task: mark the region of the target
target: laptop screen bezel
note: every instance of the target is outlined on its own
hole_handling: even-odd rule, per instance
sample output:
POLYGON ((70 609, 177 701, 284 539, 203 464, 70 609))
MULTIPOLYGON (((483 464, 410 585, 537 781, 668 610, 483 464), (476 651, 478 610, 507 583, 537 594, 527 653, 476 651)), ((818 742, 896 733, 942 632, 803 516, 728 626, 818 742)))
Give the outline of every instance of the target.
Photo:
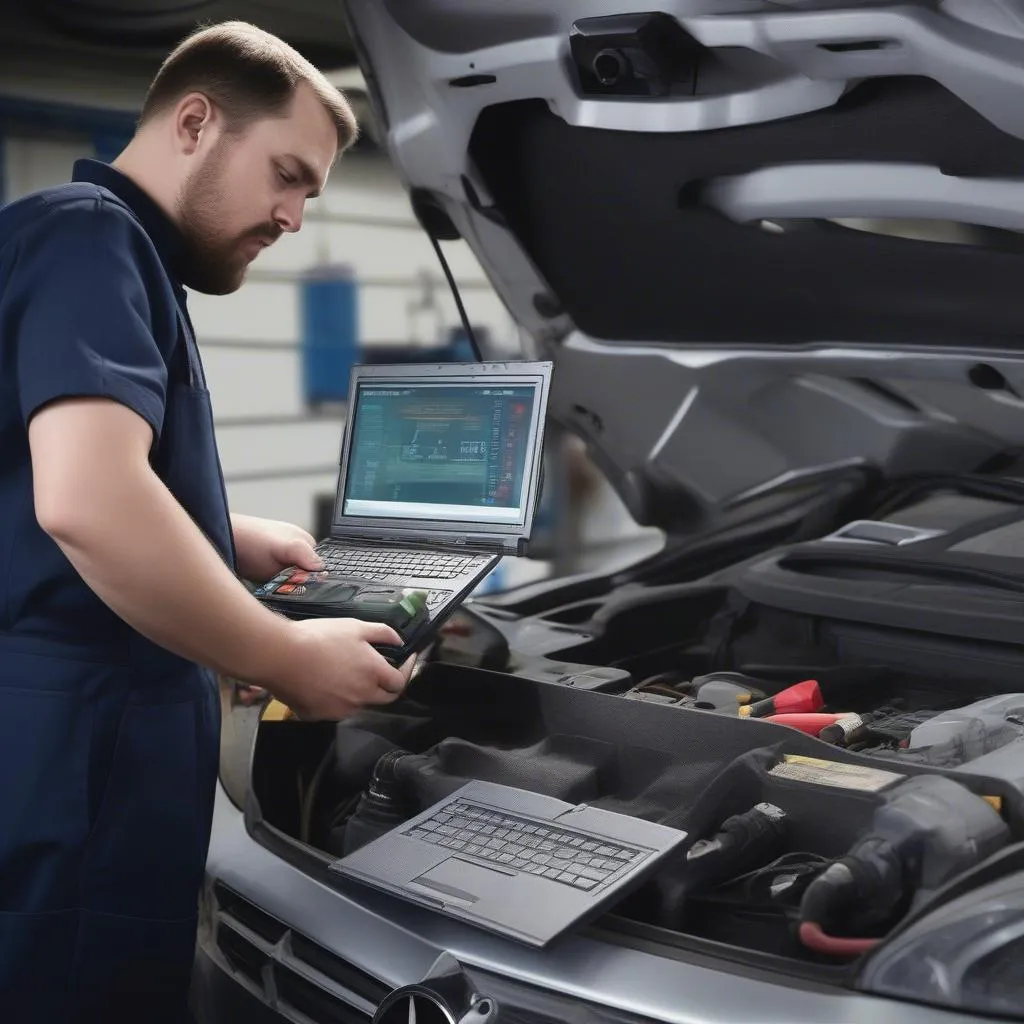
POLYGON ((411 535, 456 535, 480 539, 493 538, 500 540, 511 538, 526 540, 531 536, 539 496, 544 434, 552 364, 544 362, 503 362, 499 363, 390 365, 380 366, 355 365, 352 370, 348 396, 346 425, 343 433, 339 475, 332 521, 332 537, 355 533, 386 537, 396 535, 411 539, 411 535), (525 495, 522 520, 514 523, 496 523, 492 520, 459 520, 345 515, 344 505, 358 391, 362 385, 383 385, 400 387, 404 384, 501 386, 530 386, 535 389, 524 467, 525 495))

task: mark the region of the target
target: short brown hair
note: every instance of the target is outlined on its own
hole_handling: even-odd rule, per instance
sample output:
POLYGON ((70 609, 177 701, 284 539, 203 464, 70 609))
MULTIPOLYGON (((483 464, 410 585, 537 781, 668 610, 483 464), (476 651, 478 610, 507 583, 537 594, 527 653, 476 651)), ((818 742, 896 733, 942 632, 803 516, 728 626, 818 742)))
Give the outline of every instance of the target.
POLYGON ((148 90, 139 121, 140 127, 153 117, 166 111, 190 92, 199 92, 207 96, 223 113, 229 132, 242 132, 256 120, 283 115, 291 103, 298 85, 304 83, 312 88, 332 118, 337 128, 339 154, 356 140, 358 132, 356 119, 345 97, 314 65, 281 39, 246 22, 230 21, 198 29, 182 41, 165 60, 148 90))

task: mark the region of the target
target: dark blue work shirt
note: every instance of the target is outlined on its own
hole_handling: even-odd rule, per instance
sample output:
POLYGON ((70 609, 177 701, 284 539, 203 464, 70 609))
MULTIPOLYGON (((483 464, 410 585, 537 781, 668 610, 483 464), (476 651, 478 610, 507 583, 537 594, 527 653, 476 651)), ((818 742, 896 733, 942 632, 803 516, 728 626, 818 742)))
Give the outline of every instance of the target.
MULTIPOLYGON (((210 835, 218 759, 219 695, 208 671, 146 640, 102 603, 35 519, 28 427, 33 414, 54 401, 80 397, 105 398, 133 409, 154 430, 151 467, 228 563, 233 565, 233 546, 210 404, 181 286, 185 246, 171 220, 129 179, 102 163, 76 163, 74 182, 25 197, 0 211, 0 777, 6 780, 0 842, 0 1000, 7 1018, 30 1022, 120 1020, 127 1006, 146 1006, 145 1019, 161 1024, 183 1022, 196 933, 196 910, 210 835)), ((152 573, 143 557, 138 574, 152 573)))
POLYGON ((226 499, 206 387, 179 275, 185 248, 177 228, 155 202, 126 176, 98 161, 82 160, 75 164, 73 182, 28 196, 0 209, 0 619, 0 634, 30 636, 131 652, 131 658, 157 654, 89 589, 52 539, 41 530, 35 518, 27 427, 33 414, 52 401, 85 396, 108 398, 134 410, 154 429, 153 468, 232 568, 234 557, 226 499))

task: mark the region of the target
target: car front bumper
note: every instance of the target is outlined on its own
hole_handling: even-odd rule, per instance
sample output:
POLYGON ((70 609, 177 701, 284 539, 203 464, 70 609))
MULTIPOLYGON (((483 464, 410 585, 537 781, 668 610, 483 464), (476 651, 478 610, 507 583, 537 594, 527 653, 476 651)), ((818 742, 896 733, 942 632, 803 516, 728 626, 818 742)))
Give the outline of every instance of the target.
POLYGON ((545 951, 527 948, 367 889, 336 887, 289 862, 249 834, 242 814, 219 787, 207 870, 209 882, 194 985, 194 999, 200 1021, 230 1022, 235 1000, 248 1021, 371 1021, 378 1004, 396 989, 418 984, 436 972, 439 961, 455 962, 479 996, 515 1011, 516 1022, 556 1020, 569 1004, 574 1021, 650 1020, 672 1024, 821 1024, 966 1024, 975 1018, 749 970, 741 964, 667 956, 632 945, 614 945, 589 935, 569 935, 545 951))

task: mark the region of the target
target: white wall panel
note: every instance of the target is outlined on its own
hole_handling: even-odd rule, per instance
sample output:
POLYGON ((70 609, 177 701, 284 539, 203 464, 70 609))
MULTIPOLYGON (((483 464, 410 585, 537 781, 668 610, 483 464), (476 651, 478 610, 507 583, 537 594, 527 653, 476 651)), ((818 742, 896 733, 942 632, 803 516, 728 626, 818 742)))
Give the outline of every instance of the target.
POLYGON ((357 270, 360 277, 411 278, 425 261, 410 245, 419 229, 414 227, 386 228, 357 223, 348 224, 307 219, 300 232, 284 234, 252 263, 253 272, 269 271, 299 273, 325 263, 347 263, 357 270))
POLYGON ((62 141, 13 137, 5 137, 5 175, 6 189, 5 200, 15 199, 42 188, 52 187, 70 180, 74 161, 82 157, 92 155, 91 143, 87 139, 62 141))
POLYGON ((227 487, 230 508, 234 512, 260 516, 292 523, 312 532, 314 525, 314 497, 319 494, 334 494, 337 483, 337 476, 320 474, 307 477, 266 481, 229 483, 227 487))
MULTIPOLYGON (((425 272, 443 282, 443 273, 429 240, 417 224, 404 227, 385 227, 362 223, 326 222, 309 218, 299 232, 284 234, 254 261, 251 268, 256 275, 264 271, 293 273, 297 276, 306 270, 324 264, 347 264, 355 269, 359 278, 409 281, 425 272)), ((445 244, 444 253, 459 284, 486 283, 486 277, 468 245, 460 241, 445 244)), ((352 206, 344 215, 358 216, 358 201, 353 199, 352 206)))
MULTIPOLYGON (((360 294, 360 336, 368 342, 378 341, 405 340, 422 344, 434 344, 441 340, 437 335, 439 320, 434 312, 415 308, 421 294, 416 290, 378 287, 363 289, 360 294)), ((505 308, 494 292, 466 291, 462 297, 471 323, 485 325, 499 338, 509 337, 514 328, 505 308)), ((440 325, 446 329, 458 324, 457 309, 449 291, 439 289, 435 292, 437 305, 441 312, 440 325)))
MULTIPOLYGON (((222 426, 218 429, 217 438, 225 476, 258 474, 264 472, 269 475, 314 467, 318 469, 338 465, 341 451, 342 423, 339 419, 333 417, 290 423, 272 423, 250 426, 222 426)), ((274 482, 271 486, 281 486, 281 482, 274 482)))
POLYGON ((339 213, 351 212, 352 197, 359 197, 359 214, 403 222, 413 222, 414 218, 408 198, 390 164, 376 155, 347 154, 332 169, 324 195, 310 203, 311 210, 339 213))
POLYGON ((226 418, 299 415, 306 411, 302 392, 301 365, 294 350, 273 348, 208 346, 201 352, 217 419, 226 418))
POLYGON ((240 290, 228 296, 210 296, 194 292, 189 292, 188 305, 200 342, 205 338, 216 338, 259 343, 298 342, 300 335, 298 292, 294 284, 253 281, 245 284, 240 290))

